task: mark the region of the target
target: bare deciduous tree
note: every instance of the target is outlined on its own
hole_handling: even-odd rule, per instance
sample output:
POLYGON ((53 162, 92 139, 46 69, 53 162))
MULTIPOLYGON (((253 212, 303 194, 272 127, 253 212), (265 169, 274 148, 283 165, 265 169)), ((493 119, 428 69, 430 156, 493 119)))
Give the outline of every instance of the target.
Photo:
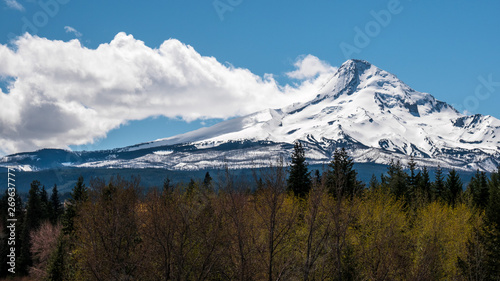
POLYGON ((31 233, 31 251, 34 258, 34 265, 30 269, 30 276, 36 280, 42 280, 46 278, 46 271, 50 257, 56 247, 58 238, 61 232, 62 227, 60 224, 54 225, 47 221, 41 225, 39 229, 31 233))

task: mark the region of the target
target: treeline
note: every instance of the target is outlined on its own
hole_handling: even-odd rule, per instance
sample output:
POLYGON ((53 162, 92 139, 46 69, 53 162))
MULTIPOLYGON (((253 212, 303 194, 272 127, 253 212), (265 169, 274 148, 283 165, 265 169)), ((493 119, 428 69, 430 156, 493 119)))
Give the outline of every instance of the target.
MULTIPOLYGON (((319 171, 309 172, 301 143, 296 143, 290 166, 286 167, 280 162, 255 177, 255 183, 233 177, 228 169, 213 177, 208 172, 203 180, 174 185, 167 179, 161 189, 142 189, 138 178, 127 180, 117 177, 108 181, 93 179, 87 188, 80 177, 63 212, 53 194, 49 200, 39 182, 32 184, 26 207, 16 215, 23 226, 17 276, 29 276, 30 280, 500 280, 500 170, 488 176, 478 171, 464 192, 460 178, 454 170, 445 175, 440 168, 432 180, 426 168, 420 169, 411 160, 408 173, 399 162, 391 163, 386 174, 372 178, 368 186, 359 181, 351 159, 344 150, 337 150, 327 170, 322 175, 319 171)), ((2 260, 5 256, 6 231, 4 227, 2 239, 2 260)), ((8 276, 2 261, 2 277, 8 276)), ((6 214, 2 213, 2 222, 5 227, 6 214)), ((2 201, 2 212, 5 207, 5 195, 2 201)), ((17 205, 23 206, 18 196, 17 205)))

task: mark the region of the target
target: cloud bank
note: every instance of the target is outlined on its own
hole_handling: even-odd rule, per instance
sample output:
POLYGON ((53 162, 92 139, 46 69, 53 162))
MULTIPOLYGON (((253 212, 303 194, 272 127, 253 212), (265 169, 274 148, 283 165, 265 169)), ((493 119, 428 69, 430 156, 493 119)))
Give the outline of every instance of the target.
POLYGON ((208 118, 226 118, 250 113, 267 108, 275 108, 311 99, 322 84, 332 75, 334 68, 311 55, 300 58, 295 65, 298 69, 288 76, 303 79, 294 85, 280 86, 269 73, 263 77, 253 74, 250 70, 221 64, 213 57, 202 56, 192 47, 174 39, 166 40, 158 49, 152 49, 130 35, 119 33, 110 43, 102 44, 95 49, 85 48, 77 39, 66 42, 41 38, 27 34, 16 39, 12 48, 0 44, 0 78, 8 82, 8 93, 0 92, 0 154, 13 153, 49 147, 56 148, 66 148, 70 145, 84 145, 105 137, 108 132, 132 120, 140 120, 154 116, 181 118, 187 121, 208 118))

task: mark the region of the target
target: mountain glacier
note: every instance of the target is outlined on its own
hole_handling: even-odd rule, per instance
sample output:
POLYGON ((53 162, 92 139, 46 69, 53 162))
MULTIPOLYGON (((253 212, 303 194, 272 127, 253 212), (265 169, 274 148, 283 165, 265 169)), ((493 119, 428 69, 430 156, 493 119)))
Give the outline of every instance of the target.
POLYGON ((435 99, 431 94, 415 91, 392 74, 362 60, 349 60, 342 65, 328 82, 324 84, 314 99, 304 103, 298 103, 277 109, 269 109, 219 123, 214 126, 167 138, 118 149, 92 152, 75 152, 60 150, 43 150, 6 156, 0 160, 2 166, 10 165, 36 170, 65 166, 77 167, 132 168, 166 168, 176 170, 193 170, 226 166, 233 168, 247 168, 267 166, 279 156, 289 157, 295 140, 302 142, 310 164, 328 163, 335 149, 344 146, 356 162, 386 164, 393 160, 399 160, 406 163, 412 156, 419 166, 438 166, 463 170, 474 170, 493 171, 500 163, 500 121, 492 116, 474 115, 470 116, 462 114, 446 103, 435 99))

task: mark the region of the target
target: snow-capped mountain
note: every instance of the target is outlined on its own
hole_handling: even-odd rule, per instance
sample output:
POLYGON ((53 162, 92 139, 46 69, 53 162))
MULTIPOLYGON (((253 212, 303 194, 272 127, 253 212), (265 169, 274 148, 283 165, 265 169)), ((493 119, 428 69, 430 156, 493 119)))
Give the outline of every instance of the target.
POLYGON ((415 91, 392 74, 378 68, 365 61, 349 60, 342 65, 334 75, 320 90, 313 100, 276 109, 268 109, 184 134, 115 150, 91 152, 73 152, 58 150, 44 150, 32 153, 23 153, 5 157, 0 161, 0 165, 24 165, 29 169, 41 169, 60 165, 82 167, 162 167, 172 169, 200 169, 220 166, 224 164, 237 168, 248 168, 268 165, 280 155, 288 157, 295 141, 302 141, 310 164, 327 163, 336 147, 345 147, 356 162, 369 162, 387 165, 393 158, 407 162, 411 155, 419 165, 440 166, 465 170, 494 170, 500 164, 500 120, 491 116, 475 115, 471 116, 463 115, 446 103, 435 99, 432 95, 415 91))

